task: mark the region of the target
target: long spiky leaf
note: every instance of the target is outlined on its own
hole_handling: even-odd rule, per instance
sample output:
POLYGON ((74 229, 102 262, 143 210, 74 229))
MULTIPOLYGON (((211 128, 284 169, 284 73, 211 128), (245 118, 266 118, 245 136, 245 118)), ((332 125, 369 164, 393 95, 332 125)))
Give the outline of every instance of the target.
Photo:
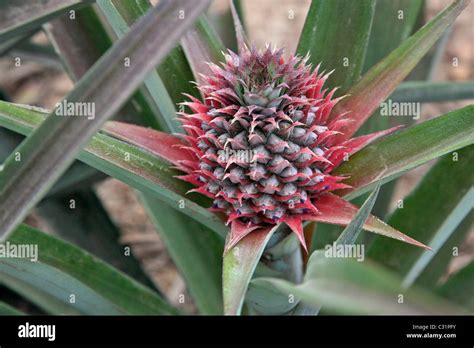
POLYGON ((339 129, 343 133, 339 137, 343 139, 349 139, 372 114, 409 73, 423 57, 469 3, 469 0, 456 0, 449 6, 423 27, 412 36, 405 41, 385 58, 368 71, 357 84, 352 87, 348 92, 349 96, 336 105, 332 113, 334 116, 347 113, 346 117, 352 121, 339 129))

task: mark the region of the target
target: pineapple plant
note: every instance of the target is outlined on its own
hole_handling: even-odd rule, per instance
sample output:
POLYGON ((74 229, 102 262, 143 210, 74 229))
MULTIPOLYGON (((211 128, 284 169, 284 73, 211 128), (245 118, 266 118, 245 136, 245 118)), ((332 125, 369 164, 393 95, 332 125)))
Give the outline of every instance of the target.
POLYGON ((191 96, 192 101, 182 104, 190 107, 192 113, 183 115, 183 124, 186 129, 185 139, 191 146, 182 146, 195 155, 194 160, 179 161, 182 170, 190 174, 181 178, 199 187, 196 191, 213 199, 212 211, 226 212, 231 228, 226 246, 227 251, 253 230, 284 223, 296 234, 305 251, 307 250, 302 224, 304 220, 324 219, 324 213, 319 212, 318 205, 337 205, 337 197, 329 194, 333 191, 351 187, 342 182, 345 177, 330 174, 344 159, 380 136, 393 132, 397 127, 366 136, 349 139, 342 130, 352 121, 343 113, 329 117, 333 108, 342 97, 332 99, 336 88, 326 94, 323 87, 330 74, 318 74, 318 68, 314 71, 298 58, 293 56, 285 63, 282 50, 274 51, 269 47, 261 53, 244 45, 240 57, 230 51, 223 70, 212 64, 211 69, 215 75, 204 77, 206 84, 199 87, 204 96, 206 104, 191 96))
POLYGON ((469 0, 451 0, 435 17, 423 24, 423 1, 368 0, 364 1, 327 0, 311 1, 296 51, 289 52, 270 44, 261 49, 248 38, 242 19, 247 15, 238 1, 231 1, 226 14, 205 13, 210 1, 161 0, 154 6, 147 1, 98 0, 91 2, 70 1, 60 4, 47 0, 35 5, 11 2, 0 5, 0 52, 21 66, 23 49, 35 59, 45 52, 27 40, 39 30, 47 33, 49 53, 56 67, 61 63, 75 85, 53 111, 8 100, 0 100, 0 125, 5 133, 0 178, 0 236, 3 247, 30 246, 37 249, 37 260, 7 256, 0 258, 0 282, 2 293, 16 293, 16 302, 7 296, 0 299, 0 314, 22 314, 17 302, 35 305, 38 312, 51 314, 174 315, 190 313, 165 296, 133 255, 117 242, 119 234, 97 196, 93 185, 110 175, 134 188, 183 278, 198 313, 219 315, 416 314, 467 314, 473 311, 469 290, 473 280, 472 260, 455 274, 445 275, 447 266, 472 226, 473 105, 469 105, 417 124, 395 117, 384 117, 378 108, 387 100, 394 106, 474 98, 473 82, 427 82, 426 66, 435 63, 433 49, 442 50, 444 40, 439 40, 469 4, 469 0), (387 203, 393 199, 393 183, 407 171, 433 160, 437 160, 399 208, 389 214, 387 203), (40 216, 54 227, 54 235, 28 225, 27 215, 34 207, 40 216), (67 206, 80 197, 84 220, 67 206), (27 137, 19 143, 17 133, 27 137))

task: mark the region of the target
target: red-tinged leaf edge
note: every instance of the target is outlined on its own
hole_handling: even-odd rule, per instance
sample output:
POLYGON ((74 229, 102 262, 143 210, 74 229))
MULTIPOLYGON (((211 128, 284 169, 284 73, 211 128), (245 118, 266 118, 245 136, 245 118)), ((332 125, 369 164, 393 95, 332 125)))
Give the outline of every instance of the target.
POLYGON ((328 170, 332 170, 340 165, 342 162, 355 153, 359 151, 379 138, 393 133, 404 127, 403 125, 399 125, 386 130, 375 132, 370 134, 357 137, 351 139, 341 143, 341 149, 334 151, 329 158, 329 161, 333 164, 329 166, 328 170))
MULTIPOLYGON (((231 227, 230 232, 227 237, 224 251, 224 255, 228 253, 237 243, 245 237, 261 227, 256 225, 246 224, 241 223, 237 220, 233 220, 231 223, 231 227)), ((306 254, 308 251, 304 234, 303 227, 303 223, 301 217, 297 216, 287 216, 283 221, 297 236, 306 254)), ((272 228, 276 225, 272 225, 267 228, 272 228)))
POLYGON ((343 134, 337 136, 340 141, 347 140, 358 130, 377 108, 394 90, 398 85, 410 72, 469 3, 471 0, 455 0, 434 18, 373 67, 347 92, 349 96, 336 105, 332 112, 332 117, 342 114, 347 113, 346 117, 354 121, 344 125, 340 130, 343 134))
MULTIPOLYGON (((317 200, 316 205, 319 211, 319 214, 313 215, 304 215, 302 220, 308 220, 344 226, 350 223, 358 210, 358 207, 333 194, 329 193, 324 195, 323 195, 317 200)), ((365 223, 363 228, 368 231, 388 237, 410 244, 430 250, 433 250, 431 248, 396 230, 371 214, 365 223)))
POLYGON ((175 136, 159 131, 153 129, 131 124, 115 121, 108 121, 101 130, 103 132, 118 139, 147 150, 152 153, 168 161, 172 164, 181 169, 180 161, 196 161, 189 151, 183 148, 187 144, 179 137, 175 136))
POLYGON ((295 233, 298 238, 299 241, 306 254, 308 253, 308 249, 306 243, 303 227, 303 223, 302 218, 296 215, 288 215, 284 220, 285 224, 291 229, 293 233, 295 233))
POLYGON ((231 228, 229 233, 227 236, 224 251, 224 255, 228 253, 236 244, 251 232, 255 231, 259 227, 255 225, 244 224, 234 219, 231 223, 231 228))
POLYGON ((379 138, 393 133, 404 127, 403 125, 399 125, 382 131, 375 132, 370 134, 357 137, 351 139, 341 144, 342 145, 347 146, 351 150, 349 154, 352 154, 357 152, 363 148, 379 138))

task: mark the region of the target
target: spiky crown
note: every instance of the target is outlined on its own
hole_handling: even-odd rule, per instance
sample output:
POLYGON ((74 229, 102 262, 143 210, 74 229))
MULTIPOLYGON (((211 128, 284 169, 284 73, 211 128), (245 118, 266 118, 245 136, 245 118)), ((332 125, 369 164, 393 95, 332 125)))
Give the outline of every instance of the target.
POLYGON ((229 51, 222 67, 210 64, 211 75, 203 76, 204 84, 198 87, 205 97, 204 103, 188 95, 191 101, 183 103, 192 110, 191 114, 181 113, 183 126, 186 130, 189 148, 195 155, 196 162, 183 163, 187 169, 188 175, 181 177, 197 186, 195 190, 213 199, 212 210, 225 212, 228 216, 228 222, 245 226, 250 229, 285 222, 295 230, 295 219, 300 225, 305 216, 318 214, 317 203, 318 197, 328 192, 348 186, 340 182, 344 177, 329 175, 333 168, 342 161, 346 147, 337 141, 338 129, 347 121, 337 117, 329 117, 332 109, 340 98, 332 99, 334 91, 323 90, 323 85, 330 74, 318 73, 318 66, 313 71, 305 59, 293 56, 285 62, 282 51, 268 47, 262 52, 252 49, 245 49, 238 55, 229 51))

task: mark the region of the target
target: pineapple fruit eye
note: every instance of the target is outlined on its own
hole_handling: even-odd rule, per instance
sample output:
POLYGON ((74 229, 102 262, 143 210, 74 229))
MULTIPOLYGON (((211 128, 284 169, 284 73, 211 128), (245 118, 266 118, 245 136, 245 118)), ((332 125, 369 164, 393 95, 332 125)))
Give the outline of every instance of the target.
POLYGON ((246 49, 237 57, 229 55, 222 68, 214 69, 215 75, 207 77, 208 84, 200 87, 205 92, 206 102, 213 106, 194 123, 199 130, 197 152, 201 157, 200 168, 195 174, 205 190, 215 201, 213 207, 228 214, 236 213, 240 222, 258 221, 262 224, 275 224, 292 215, 300 216, 317 210, 313 203, 319 196, 339 187, 341 178, 330 176, 331 161, 324 156, 332 147, 338 145, 335 138, 336 132, 331 132, 333 123, 328 120, 329 111, 335 104, 330 95, 322 91, 324 74, 313 70, 297 57, 292 57, 286 63, 282 59, 282 51, 269 48, 262 52, 246 49), (207 154, 211 153, 224 153, 217 159, 207 154), (222 199, 228 203, 225 207, 221 204, 222 199))

